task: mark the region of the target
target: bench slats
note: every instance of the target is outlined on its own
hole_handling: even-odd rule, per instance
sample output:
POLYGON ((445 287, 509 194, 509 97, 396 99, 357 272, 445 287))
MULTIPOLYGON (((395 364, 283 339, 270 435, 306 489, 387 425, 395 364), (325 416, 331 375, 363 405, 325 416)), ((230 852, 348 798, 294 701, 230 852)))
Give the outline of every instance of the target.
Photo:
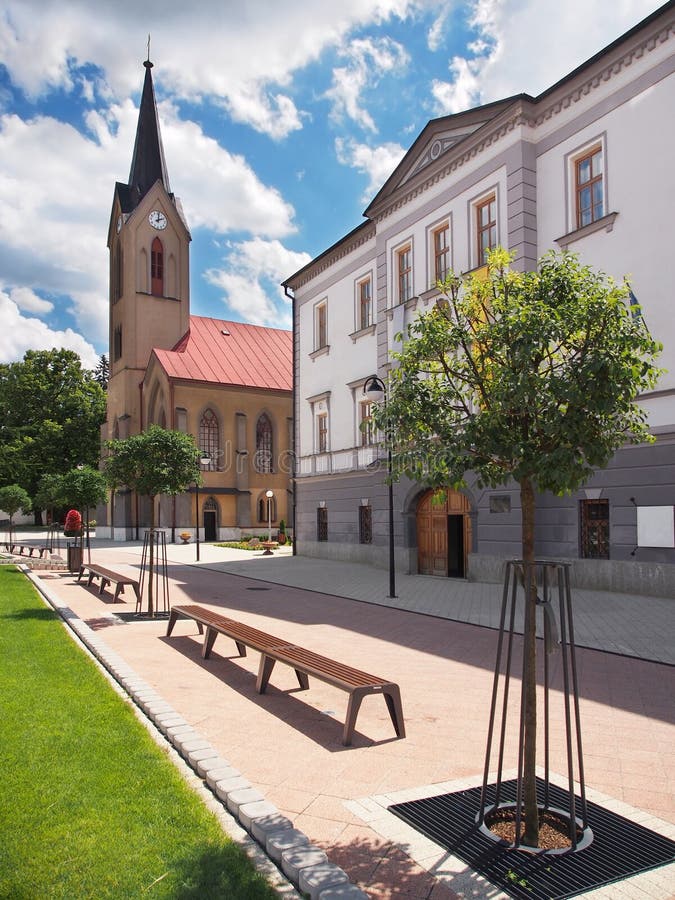
POLYGON ((343 742, 346 746, 351 743, 359 709, 364 696, 374 693, 383 693, 391 719, 398 737, 405 738, 405 731, 399 686, 393 682, 387 681, 269 634, 196 605, 195 604, 172 607, 167 630, 167 638, 171 634, 178 618, 192 619, 197 623, 200 635, 206 627, 202 652, 202 658, 208 658, 218 633, 234 639, 240 655, 245 656, 247 646, 259 651, 261 655, 256 687, 258 693, 264 693, 276 662, 282 662, 294 668, 300 687, 306 690, 309 686, 308 674, 348 692, 349 696, 347 713, 343 731, 343 742))
POLYGON ((116 585, 113 602, 117 602, 119 595, 123 593, 125 586, 131 586, 136 596, 137 605, 140 604, 140 598, 139 581, 131 576, 123 575, 105 567, 97 564, 82 564, 78 574, 77 581, 78 583, 83 575, 88 571, 88 586, 91 586, 93 579, 97 577, 101 578, 99 589, 99 594, 102 594, 106 586, 112 583, 116 585))

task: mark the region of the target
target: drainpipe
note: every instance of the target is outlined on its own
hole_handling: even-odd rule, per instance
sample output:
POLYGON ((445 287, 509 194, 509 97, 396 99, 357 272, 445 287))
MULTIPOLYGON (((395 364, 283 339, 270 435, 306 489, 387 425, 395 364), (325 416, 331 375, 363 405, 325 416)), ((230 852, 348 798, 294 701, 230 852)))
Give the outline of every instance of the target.
POLYGON ((297 340, 296 333, 296 299, 294 293, 290 292, 288 284, 283 283, 285 296, 292 300, 292 410, 292 418, 293 424, 292 433, 291 462, 292 470, 291 475, 293 522, 293 538, 292 555, 297 556, 297 531, 296 508, 297 487, 296 478, 296 421, 297 376, 296 353, 297 340))

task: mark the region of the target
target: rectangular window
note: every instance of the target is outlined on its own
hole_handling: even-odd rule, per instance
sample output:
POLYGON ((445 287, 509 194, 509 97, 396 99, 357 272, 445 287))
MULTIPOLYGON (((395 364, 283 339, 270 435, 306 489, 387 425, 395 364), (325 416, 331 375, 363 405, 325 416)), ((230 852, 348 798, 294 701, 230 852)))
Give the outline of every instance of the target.
POLYGON ((477 266, 483 266, 487 264, 487 251, 496 248, 497 242, 496 194, 492 194, 476 205, 476 230, 477 266))
POLYGON ((327 347, 327 305, 325 302, 318 305, 315 309, 315 349, 321 349, 327 347))
POLYGON ((369 505, 359 506, 359 542, 362 544, 368 544, 372 543, 372 507, 369 505))
POLYGON ((575 179, 576 228, 581 228, 594 222, 603 217, 604 213, 603 158, 602 145, 596 145, 582 156, 575 160, 575 179))
POLYGON ((450 269, 450 249, 449 226, 450 225, 446 224, 441 227, 433 231, 434 278, 434 283, 444 281, 450 269))
POLYGON ((399 304, 408 301, 413 296, 412 285, 412 248, 410 244, 396 252, 397 272, 398 300, 399 304))
POLYGON ((113 359, 116 361, 120 359, 122 355, 122 325, 117 325, 114 331, 113 340, 113 359))
POLYGON ((328 451, 328 418, 327 414, 322 414, 317 417, 317 449, 319 453, 324 453, 328 451))
POLYGON ((360 446, 370 446, 374 441, 374 432, 372 420, 372 406, 370 402, 364 401, 359 404, 359 424, 360 446))
POLYGON ((368 328, 372 323, 372 283, 370 277, 358 283, 358 313, 357 330, 362 330, 368 328))
POLYGON ((609 559, 609 500, 581 500, 580 505, 580 549, 582 558, 597 559, 609 559))
POLYGON ((317 541, 322 542, 328 542, 328 511, 326 507, 317 507, 317 541))

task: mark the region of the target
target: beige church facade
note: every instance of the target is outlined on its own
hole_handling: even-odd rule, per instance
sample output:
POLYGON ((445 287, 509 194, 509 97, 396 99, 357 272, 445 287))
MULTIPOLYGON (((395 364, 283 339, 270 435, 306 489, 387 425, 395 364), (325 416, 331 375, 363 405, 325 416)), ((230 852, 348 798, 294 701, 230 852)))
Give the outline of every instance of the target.
MULTIPOLYGON (((292 529, 291 464, 292 428, 292 334, 288 331, 190 315, 189 231, 179 199, 171 192, 161 139, 150 62, 145 61, 145 77, 129 183, 116 183, 107 238, 110 255, 109 328, 110 337, 107 418, 102 430, 102 440, 127 437, 155 424, 192 434, 204 460, 201 487, 177 497, 160 497, 155 522, 167 531, 167 541, 187 530, 205 540, 235 539, 245 534, 266 534, 271 521, 275 533, 282 519, 292 529)), ((150 520, 149 500, 121 490, 99 517, 117 540, 141 537, 150 520)))

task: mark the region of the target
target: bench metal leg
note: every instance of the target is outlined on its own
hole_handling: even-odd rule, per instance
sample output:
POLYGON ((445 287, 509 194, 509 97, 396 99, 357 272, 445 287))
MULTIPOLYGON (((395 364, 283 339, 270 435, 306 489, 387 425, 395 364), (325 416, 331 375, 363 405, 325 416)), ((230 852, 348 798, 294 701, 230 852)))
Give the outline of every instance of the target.
POLYGON ((384 689, 384 694, 391 719, 398 737, 405 738, 405 728, 400 693, 400 689, 398 685, 392 685, 384 689))
POLYGON ((101 577, 100 587, 99 590, 99 594, 102 594, 105 588, 105 587, 110 585, 110 581, 107 578, 101 577))
POLYGON ((345 722, 343 730, 343 745, 347 746, 351 745, 357 717, 365 693, 363 689, 356 689, 350 692, 345 722))
POLYGON ((309 680, 307 674, 300 670, 296 669, 295 668, 295 672, 300 688, 304 690, 309 690, 309 680))
POLYGON ((218 632, 208 626, 206 628, 206 632, 202 649, 202 658, 206 659, 209 658, 210 654, 216 638, 218 636, 218 632))
POLYGON ((258 674, 256 684, 256 689, 259 694, 264 693, 268 684, 272 671, 276 662, 274 658, 261 654, 258 674))
POLYGON ((77 581, 79 584, 80 580, 84 574, 84 566, 81 566, 78 574, 77 581))
POLYGON ((124 584, 120 583, 117 583, 113 600, 114 603, 118 602, 118 597, 120 602, 125 602, 121 597, 120 599, 120 594, 124 594, 124 584))

